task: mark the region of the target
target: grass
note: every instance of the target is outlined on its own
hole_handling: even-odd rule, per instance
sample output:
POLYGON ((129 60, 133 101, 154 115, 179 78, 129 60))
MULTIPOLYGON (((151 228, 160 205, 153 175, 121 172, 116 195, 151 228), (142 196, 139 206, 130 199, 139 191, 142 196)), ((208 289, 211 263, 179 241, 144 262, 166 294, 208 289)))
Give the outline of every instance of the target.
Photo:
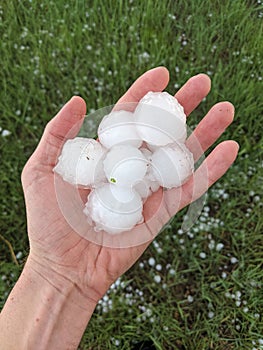
POLYGON ((159 236, 134 267, 113 286, 101 301, 84 335, 79 349, 130 349, 133 343, 149 338, 158 349, 255 349, 261 349, 263 328, 262 261, 262 234, 263 230, 262 209, 262 169, 263 165, 262 120, 263 102, 262 98, 263 16, 263 1, 227 0, 217 1, 114 1, 110 0, 78 1, 66 4, 62 1, 12 1, 0 4, 0 55, 1 59, 0 82, 0 128, 12 132, 9 136, 0 136, 0 179, 0 308, 17 279, 28 253, 25 210, 20 180, 21 170, 40 139, 45 124, 74 93, 86 98, 89 111, 114 103, 137 77, 147 69, 163 64, 170 70, 171 80, 167 90, 172 94, 191 76, 200 72, 208 73, 212 79, 212 91, 188 120, 192 127, 214 103, 221 100, 230 100, 236 107, 236 120, 220 139, 234 138, 241 145, 239 157, 228 173, 209 192, 205 208, 198 221, 187 233, 181 234, 180 229, 184 211, 159 236), (154 266, 148 264, 150 256, 155 258, 154 266))

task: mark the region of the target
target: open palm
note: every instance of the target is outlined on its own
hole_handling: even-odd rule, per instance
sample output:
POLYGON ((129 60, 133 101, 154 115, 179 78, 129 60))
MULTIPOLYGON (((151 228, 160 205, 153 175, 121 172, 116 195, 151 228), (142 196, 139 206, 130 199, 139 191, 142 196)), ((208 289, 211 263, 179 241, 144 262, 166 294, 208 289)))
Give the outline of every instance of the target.
MULTIPOLYGON (((36 150, 27 163, 22 174, 22 182, 25 195, 30 245, 30 253, 29 257, 41 271, 48 275, 50 270, 70 280, 80 288, 83 293, 88 289, 93 291, 93 300, 98 300, 106 291, 112 282, 129 268, 139 257, 158 233, 164 224, 182 208, 201 196, 216 181, 224 174, 236 158, 238 146, 234 141, 225 141, 218 145, 205 160, 188 182, 178 189, 173 189, 164 192, 160 189, 147 200, 144 207, 144 223, 135 227, 132 232, 113 237, 102 233, 100 244, 82 237, 69 225, 61 211, 57 198, 53 170, 61 149, 67 138, 72 138, 76 136, 80 128, 86 113, 86 107, 83 99, 75 95, 47 125, 42 138, 36 150)), ((214 143, 233 119, 234 113, 234 107, 228 102, 222 102, 215 105, 202 120, 187 141, 187 145, 194 155, 195 161, 214 143)), ((137 102, 149 91, 162 91, 167 86, 169 79, 168 71, 162 67, 149 70, 139 78, 119 101, 119 103, 137 102)), ((190 79, 186 83, 175 95, 178 100, 183 106, 187 115, 197 106, 208 93, 210 89, 210 80, 206 75, 200 74, 190 79)), ((63 183, 65 193, 70 192, 70 185, 63 183)), ((91 236, 97 234, 90 229, 91 236)))

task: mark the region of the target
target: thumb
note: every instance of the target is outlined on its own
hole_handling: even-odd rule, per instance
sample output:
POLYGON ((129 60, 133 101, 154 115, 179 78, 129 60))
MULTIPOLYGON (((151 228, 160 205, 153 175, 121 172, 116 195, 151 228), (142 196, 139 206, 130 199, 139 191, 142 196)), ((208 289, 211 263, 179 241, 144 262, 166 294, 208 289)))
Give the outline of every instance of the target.
POLYGON ((54 167, 56 163, 62 147, 67 140, 76 136, 79 131, 84 119, 86 112, 86 106, 85 102, 82 98, 78 96, 74 96, 67 102, 53 119, 47 124, 41 139, 32 157, 31 161, 33 160, 39 164, 46 166, 50 166, 54 167))

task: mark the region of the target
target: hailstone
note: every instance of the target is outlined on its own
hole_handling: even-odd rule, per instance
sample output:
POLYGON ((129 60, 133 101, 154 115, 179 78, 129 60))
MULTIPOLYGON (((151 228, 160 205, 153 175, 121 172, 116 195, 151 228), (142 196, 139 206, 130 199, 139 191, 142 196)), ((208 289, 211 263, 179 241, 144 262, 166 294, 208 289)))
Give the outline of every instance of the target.
POLYGON ((175 143, 160 148, 154 152, 151 157, 151 164, 153 173, 155 178, 160 186, 167 188, 178 187, 182 185, 192 174, 194 170, 194 162, 192 153, 188 149, 184 144, 175 143))
POLYGON ((103 162, 104 166, 104 170, 107 178, 109 182, 121 186, 130 187, 137 182, 142 180, 146 173, 149 162, 145 157, 140 150, 130 145, 118 145, 111 148, 108 152, 103 162))
POLYGON ((123 110, 118 111, 114 111, 104 117, 101 122, 98 128, 98 137, 101 144, 108 149, 118 144, 127 144, 132 145, 138 148, 142 145, 142 141, 137 132, 136 125, 135 125, 133 113, 123 110))
POLYGON ((58 163, 53 170, 57 173, 62 176, 64 180, 72 184, 81 185, 87 187, 92 187, 96 183, 100 183, 107 180, 106 179, 103 169, 103 158, 105 155, 106 150, 97 140, 85 138, 77 137, 76 138, 67 140, 63 147, 62 152, 58 159, 58 163))
POLYGON ((138 193, 130 188, 126 188, 108 183, 100 187, 93 189, 90 193, 83 212, 92 219, 95 224, 95 231, 103 230, 111 234, 115 234, 130 230, 137 224, 143 221, 142 211, 143 207, 142 199, 138 193))
POLYGON ((161 146, 176 142, 184 142, 187 134, 186 125, 186 116, 182 107, 175 98, 166 92, 148 92, 139 102, 134 113, 138 134, 143 140, 152 145, 161 146))

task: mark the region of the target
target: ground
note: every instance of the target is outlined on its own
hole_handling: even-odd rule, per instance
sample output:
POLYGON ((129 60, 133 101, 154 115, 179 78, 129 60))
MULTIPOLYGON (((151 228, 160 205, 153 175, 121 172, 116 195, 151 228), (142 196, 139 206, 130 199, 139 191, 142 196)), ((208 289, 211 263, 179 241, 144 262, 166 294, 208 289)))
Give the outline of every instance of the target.
POLYGON ((157 349, 228 349, 263 349, 262 240, 263 225, 262 212, 263 201, 262 114, 263 1, 228 0, 220 1, 183 0, 173 1, 87 1, 81 0, 66 4, 62 1, 33 0, 13 1, 0 4, 1 63, 0 78, 0 179, 0 308, 17 279, 29 250, 26 229, 25 210, 20 179, 21 170, 40 139, 45 124, 73 94, 80 95, 86 100, 89 112, 114 103, 140 74, 153 67, 163 65, 169 69, 171 77, 167 91, 172 94, 190 77, 200 72, 206 73, 212 78, 212 91, 189 118, 189 126, 193 128, 214 103, 224 100, 230 100, 236 107, 235 121, 219 140, 234 139, 240 143, 240 152, 237 160, 226 175, 208 191, 204 206, 198 221, 185 233, 181 228, 187 209, 182 212, 160 234, 134 267, 128 273, 115 283, 100 302, 78 349, 131 349, 133 343, 146 339, 151 340, 157 349))

